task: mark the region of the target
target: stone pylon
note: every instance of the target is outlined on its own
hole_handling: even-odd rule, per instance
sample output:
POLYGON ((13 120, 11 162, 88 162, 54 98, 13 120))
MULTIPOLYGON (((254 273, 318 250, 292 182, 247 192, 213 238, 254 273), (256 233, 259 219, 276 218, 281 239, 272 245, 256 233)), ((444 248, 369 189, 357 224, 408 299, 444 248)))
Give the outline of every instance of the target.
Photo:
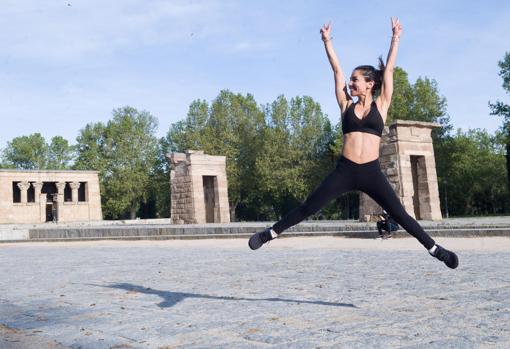
POLYGON ((228 186, 226 174, 226 156, 213 156, 205 154, 201 151, 188 150, 184 153, 170 153, 166 156, 172 167, 170 175, 171 189, 171 222, 175 224, 230 223, 230 215, 228 197, 228 186))

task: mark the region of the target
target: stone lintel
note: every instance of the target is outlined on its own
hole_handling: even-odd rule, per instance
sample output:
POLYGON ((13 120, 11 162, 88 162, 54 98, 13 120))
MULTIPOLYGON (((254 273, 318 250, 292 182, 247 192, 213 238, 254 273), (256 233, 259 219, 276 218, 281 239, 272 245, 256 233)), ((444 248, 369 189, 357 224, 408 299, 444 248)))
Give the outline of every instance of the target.
POLYGON ((438 128, 442 127, 441 125, 437 123, 409 120, 395 119, 389 126, 390 130, 394 127, 402 126, 411 127, 434 128, 438 128))

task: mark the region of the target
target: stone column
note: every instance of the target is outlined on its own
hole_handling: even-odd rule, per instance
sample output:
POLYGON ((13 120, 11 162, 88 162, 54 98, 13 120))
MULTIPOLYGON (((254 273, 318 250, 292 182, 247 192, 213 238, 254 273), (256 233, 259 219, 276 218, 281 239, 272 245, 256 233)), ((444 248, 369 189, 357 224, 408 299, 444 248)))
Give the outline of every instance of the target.
POLYGON ((72 182, 71 181, 70 186, 72 190, 72 202, 76 204, 78 203, 78 190, 80 186, 80 182, 72 182))
POLYGON ((40 201, 41 190, 43 185, 43 183, 41 182, 35 182, 32 184, 34 188, 34 195, 35 203, 39 203, 40 201))
POLYGON ((41 193, 42 188, 44 183, 40 182, 35 182, 32 184, 34 188, 34 197, 35 203, 39 205, 39 222, 41 223, 45 222, 46 218, 46 194, 41 193))
POLYGON ((31 184, 27 181, 23 181, 19 183, 17 183, 17 185, 21 192, 21 202, 22 204, 26 204, 27 202, 27 190, 29 189, 30 185, 31 184))
POLYGON ((58 198, 57 200, 58 204, 62 204, 64 201, 64 194, 66 183, 64 182, 58 182, 56 183, 58 194, 58 198))

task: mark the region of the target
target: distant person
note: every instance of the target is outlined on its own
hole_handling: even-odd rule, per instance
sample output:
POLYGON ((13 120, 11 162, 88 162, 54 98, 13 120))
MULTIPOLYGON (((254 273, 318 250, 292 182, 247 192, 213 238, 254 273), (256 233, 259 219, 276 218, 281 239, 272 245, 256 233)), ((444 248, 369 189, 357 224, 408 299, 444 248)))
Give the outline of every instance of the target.
POLYGON ((342 156, 338 159, 336 167, 323 181, 317 189, 298 207, 291 211, 273 226, 255 234, 249 240, 249 247, 255 251, 265 243, 274 239, 285 230, 297 224, 323 207, 333 199, 349 191, 358 190, 366 193, 373 199, 401 226, 424 246, 431 255, 444 262, 451 269, 458 267, 458 258, 456 254, 438 245, 434 241, 412 217, 408 215, 380 168, 379 157, 379 149, 381 137, 391 101, 393 90, 393 74, 402 27, 398 19, 391 18, 393 33, 386 64, 379 57, 379 70, 368 64, 356 67, 350 77, 348 94, 345 79, 332 43, 331 24, 324 25, 320 31, 327 55, 334 73, 336 99, 341 111, 343 139, 342 156), (358 98, 354 102, 353 97, 358 98))

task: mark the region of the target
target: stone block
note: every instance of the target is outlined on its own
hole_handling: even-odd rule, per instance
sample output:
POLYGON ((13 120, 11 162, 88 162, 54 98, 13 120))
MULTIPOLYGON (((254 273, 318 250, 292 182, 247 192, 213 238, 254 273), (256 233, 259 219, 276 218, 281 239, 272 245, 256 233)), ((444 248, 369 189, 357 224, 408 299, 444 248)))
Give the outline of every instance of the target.
POLYGON ((396 154, 397 152, 397 148, 395 143, 391 144, 389 144, 383 147, 381 151, 381 154, 384 156, 392 154, 396 154))
POLYGON ((398 170, 395 168, 387 168, 386 171, 386 175, 389 176, 394 176, 398 175, 398 170))

